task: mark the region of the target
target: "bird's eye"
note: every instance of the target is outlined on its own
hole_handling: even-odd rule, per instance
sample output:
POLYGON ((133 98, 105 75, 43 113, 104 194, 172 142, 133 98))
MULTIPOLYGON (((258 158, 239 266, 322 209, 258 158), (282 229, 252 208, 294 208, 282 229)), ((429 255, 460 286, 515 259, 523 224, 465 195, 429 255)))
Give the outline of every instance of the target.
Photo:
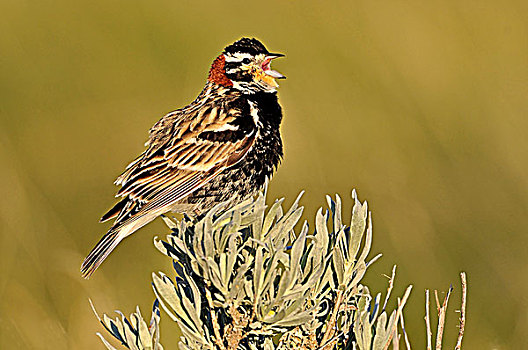
POLYGON ((250 59, 248 58, 244 58, 242 61, 242 63, 246 64, 250 63, 250 59))

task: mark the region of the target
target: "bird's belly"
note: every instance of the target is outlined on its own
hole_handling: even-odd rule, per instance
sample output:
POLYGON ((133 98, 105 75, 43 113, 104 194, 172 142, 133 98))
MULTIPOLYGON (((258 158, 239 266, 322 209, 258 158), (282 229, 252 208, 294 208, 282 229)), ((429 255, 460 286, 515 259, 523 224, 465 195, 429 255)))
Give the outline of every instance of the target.
POLYGON ((194 212, 200 213, 209 209, 219 203, 228 201, 230 205, 234 205, 255 194, 264 186, 267 178, 271 178, 275 169, 279 162, 279 158, 275 159, 268 159, 259 154, 261 152, 250 152, 240 163, 223 171, 203 187, 194 192, 185 199, 185 203, 194 205, 194 212))

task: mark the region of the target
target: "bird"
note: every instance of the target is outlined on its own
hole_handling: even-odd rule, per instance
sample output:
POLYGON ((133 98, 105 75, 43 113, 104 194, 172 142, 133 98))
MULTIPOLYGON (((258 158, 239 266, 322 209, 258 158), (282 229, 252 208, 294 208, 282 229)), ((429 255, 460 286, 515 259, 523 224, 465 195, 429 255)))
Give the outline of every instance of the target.
POLYGON ((285 55, 278 53, 270 53, 260 41, 254 38, 244 37, 225 47, 211 65, 205 86, 196 99, 186 106, 166 114, 149 130, 149 136, 143 152, 129 164, 114 183, 120 187, 115 196, 120 199, 99 221, 115 220, 112 225, 86 257, 81 266, 81 274, 87 280, 121 241, 156 218, 168 212, 175 212, 197 217, 219 203, 237 204, 257 193, 276 170, 283 157, 283 146, 280 130, 280 125, 283 117, 282 108, 278 101, 276 79, 284 79, 285 76, 271 68, 271 61, 285 55))

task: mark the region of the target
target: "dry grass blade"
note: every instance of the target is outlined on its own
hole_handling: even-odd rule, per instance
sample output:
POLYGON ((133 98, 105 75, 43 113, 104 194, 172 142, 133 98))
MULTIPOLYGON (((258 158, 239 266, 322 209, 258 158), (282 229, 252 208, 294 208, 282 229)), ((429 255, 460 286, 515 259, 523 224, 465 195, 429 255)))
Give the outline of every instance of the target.
POLYGON ((441 309, 441 307, 438 295, 438 291, 436 289, 435 291, 435 298, 437 310, 437 314, 439 314, 441 309))
MULTIPOLYGON (((411 350, 410 342, 409 341, 405 327, 404 320, 404 318, 403 311, 400 315, 400 320, 403 334, 407 350, 411 350)), ((401 302, 399 297, 398 300, 398 304, 402 303, 401 302)))
MULTIPOLYGON (((397 329, 398 320, 400 316, 412 290, 413 285, 409 285, 406 290, 403 296, 401 301, 398 306, 398 308, 396 312, 396 318, 395 316, 396 321, 394 324, 394 328, 397 329)), ((388 340, 383 350, 387 350, 392 340, 392 335, 395 333, 391 332, 391 335, 388 340)))
POLYGON ((396 265, 394 265, 392 271, 391 277, 389 279, 389 283, 386 296, 384 302, 382 309, 383 312, 386 308, 387 303, 390 296, 393 288, 396 270, 396 265))
MULTIPOLYGON (((441 350, 442 346, 443 331, 444 331, 445 324, 445 320, 448 304, 450 295, 453 289, 454 288, 450 287, 439 310, 438 319, 438 324, 436 342, 436 350, 441 350)), ((437 294, 435 290, 436 296, 437 294)))
POLYGON ((430 310, 430 294, 428 288, 425 292, 425 317, 424 317, 426 325, 426 330, 427 346, 427 350, 432 350, 432 334, 430 322, 430 314, 429 310, 430 310))
POLYGON ((465 272, 461 272, 460 277, 461 275, 462 295, 462 300, 460 312, 459 331, 457 342, 455 348, 455 350, 459 350, 461 349, 462 341, 465 329, 466 315, 466 311, 467 289, 466 274, 465 272))

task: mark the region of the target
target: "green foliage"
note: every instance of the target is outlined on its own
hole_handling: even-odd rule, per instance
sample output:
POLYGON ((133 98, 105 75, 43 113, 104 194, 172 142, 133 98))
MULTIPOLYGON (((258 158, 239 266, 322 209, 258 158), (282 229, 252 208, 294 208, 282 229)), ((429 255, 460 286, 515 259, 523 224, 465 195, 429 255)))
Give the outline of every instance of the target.
MULTIPOLYGON (((111 334, 125 346, 130 349, 135 350, 163 350, 163 346, 159 342, 159 325, 160 317, 159 302, 156 300, 153 307, 151 320, 148 326, 144 320, 138 306, 136 312, 130 315, 130 320, 125 317, 121 312, 116 311, 122 318, 112 319, 105 315, 101 318, 97 316, 99 320, 103 325, 107 331, 111 334)), ((101 334, 97 333, 108 350, 116 350, 101 334)), ((91 304, 92 308, 97 315, 93 304, 91 304)))
MULTIPOLYGON (((352 194, 354 203, 349 227, 343 223, 341 198, 327 198, 329 211, 318 210, 315 220, 315 230, 311 232, 306 221, 296 230, 303 208, 299 206, 300 195, 287 211, 283 211, 283 200, 278 200, 267 210, 264 194, 231 208, 219 204, 200 219, 185 218, 179 222, 164 218, 171 231, 165 241, 155 240, 156 247, 173 260, 177 275, 173 279, 161 272, 153 274, 153 288, 157 299, 149 329, 137 309, 130 322, 125 318, 113 321, 104 315, 102 322, 110 333, 130 349, 162 349, 159 340, 157 301, 171 319, 177 323, 181 331, 180 349, 371 349, 387 349, 397 331, 398 321, 410 287, 396 311, 389 312, 385 309, 392 286, 392 278, 383 306, 380 293, 373 299, 367 287, 360 284, 367 269, 380 255, 368 260, 372 239, 372 225, 366 202, 360 203, 354 190, 352 194)), ((114 348, 103 340, 108 349, 114 348)))

